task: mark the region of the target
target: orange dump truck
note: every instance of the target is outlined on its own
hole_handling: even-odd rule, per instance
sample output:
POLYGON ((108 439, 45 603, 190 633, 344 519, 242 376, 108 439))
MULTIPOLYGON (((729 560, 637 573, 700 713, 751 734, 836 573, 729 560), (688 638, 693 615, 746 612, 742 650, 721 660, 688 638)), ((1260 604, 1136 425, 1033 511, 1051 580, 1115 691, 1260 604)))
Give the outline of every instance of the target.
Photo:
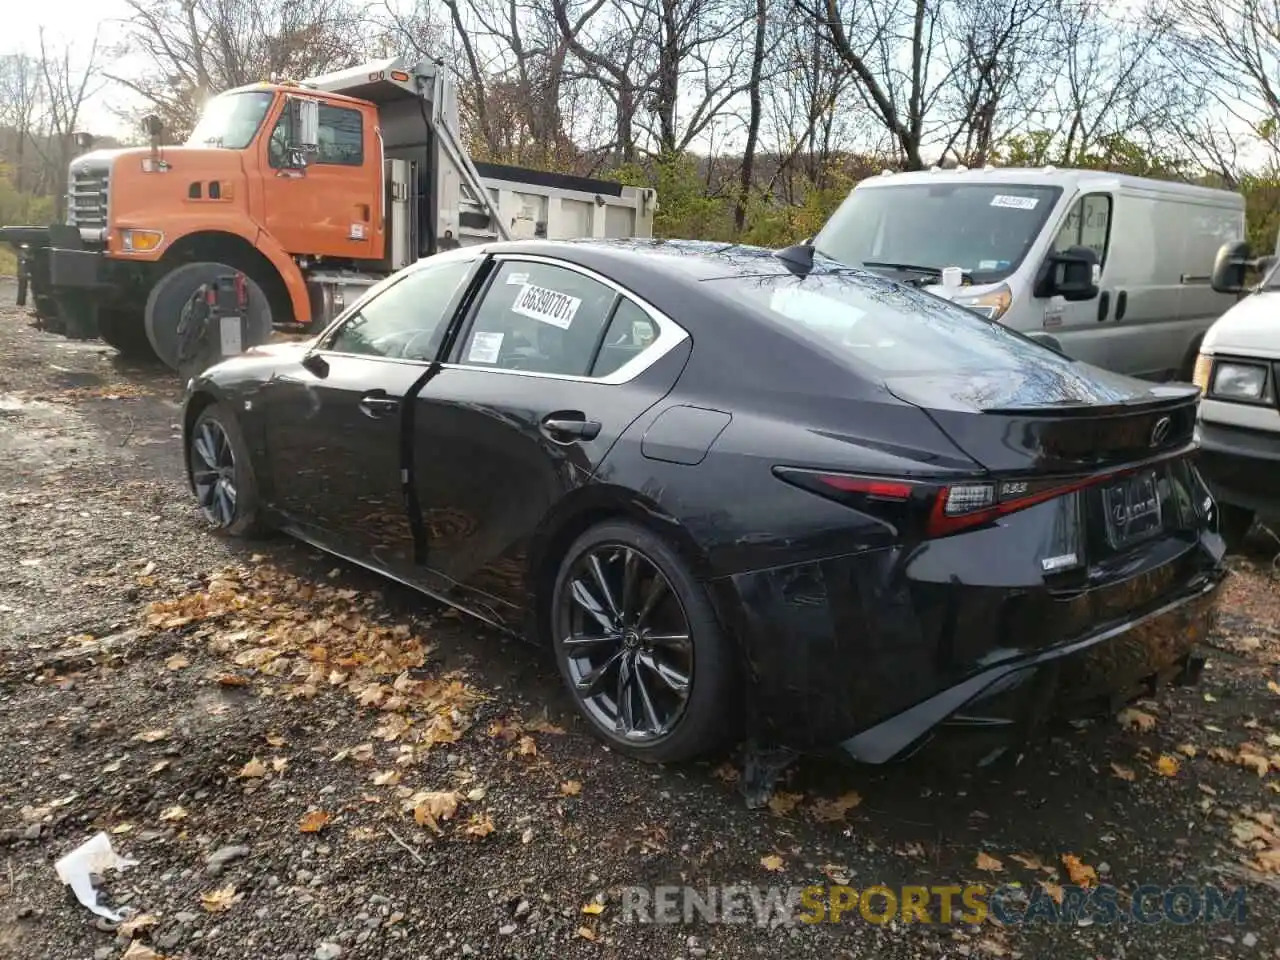
POLYGON ((31 302, 43 327, 70 337, 101 338, 127 355, 154 354, 175 370, 181 365, 183 308, 221 275, 242 274, 255 318, 238 350, 269 338, 272 329, 317 330, 383 277, 443 247, 517 237, 649 237, 656 203, 653 191, 606 181, 472 162, 460 140, 456 90, 440 62, 392 59, 296 83, 261 83, 229 91, 212 99, 184 147, 159 146, 164 130, 150 120, 151 147, 87 152, 70 163, 66 225, 0 227, 0 241, 14 245, 19 258, 19 305, 31 302))

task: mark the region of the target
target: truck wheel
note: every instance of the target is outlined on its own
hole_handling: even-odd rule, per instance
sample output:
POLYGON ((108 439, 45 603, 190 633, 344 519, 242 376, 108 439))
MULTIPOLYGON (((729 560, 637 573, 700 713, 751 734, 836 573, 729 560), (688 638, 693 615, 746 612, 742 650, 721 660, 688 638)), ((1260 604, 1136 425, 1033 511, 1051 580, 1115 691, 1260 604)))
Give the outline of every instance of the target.
POLYGON ((156 354, 147 337, 142 317, 137 310, 100 309, 98 315, 98 328, 101 339, 118 351, 124 359, 152 362, 156 359, 156 354))
MULTIPOLYGON (((178 330, 184 309, 203 285, 212 283, 222 276, 239 272, 236 268, 219 262, 196 262, 180 265, 162 277, 153 287, 147 301, 144 316, 146 335, 159 358, 173 370, 190 365, 189 351, 194 349, 214 363, 221 355, 219 330, 206 331, 199 345, 187 344, 185 348, 178 330)), ((248 297, 248 307, 242 329, 241 350, 268 342, 272 333, 272 317, 269 302, 262 288, 253 278, 246 275, 245 280, 248 297)))

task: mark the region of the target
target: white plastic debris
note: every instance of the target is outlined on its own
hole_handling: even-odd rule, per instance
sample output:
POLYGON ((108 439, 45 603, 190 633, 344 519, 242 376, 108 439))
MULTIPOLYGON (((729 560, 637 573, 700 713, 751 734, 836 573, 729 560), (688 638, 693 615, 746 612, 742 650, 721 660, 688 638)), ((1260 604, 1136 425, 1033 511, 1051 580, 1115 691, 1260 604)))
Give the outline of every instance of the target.
POLYGON ((127 866, 137 865, 137 861, 119 856, 114 850, 106 833, 100 832, 55 862, 55 869, 60 880, 70 886, 78 901, 95 914, 114 923, 120 922, 124 916, 98 904, 98 895, 92 884, 91 875, 103 875, 109 869, 123 870, 127 866))

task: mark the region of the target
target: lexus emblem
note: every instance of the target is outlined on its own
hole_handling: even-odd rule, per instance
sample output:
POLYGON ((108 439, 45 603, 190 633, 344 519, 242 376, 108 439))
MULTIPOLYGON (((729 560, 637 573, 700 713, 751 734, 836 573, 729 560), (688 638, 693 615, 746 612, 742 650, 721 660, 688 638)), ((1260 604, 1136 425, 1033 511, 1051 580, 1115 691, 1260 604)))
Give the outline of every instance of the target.
POLYGON ((1160 446, 1168 437, 1171 426, 1171 421, 1170 417, 1166 416, 1160 418, 1153 426, 1150 439, 1150 446, 1154 448, 1160 446))

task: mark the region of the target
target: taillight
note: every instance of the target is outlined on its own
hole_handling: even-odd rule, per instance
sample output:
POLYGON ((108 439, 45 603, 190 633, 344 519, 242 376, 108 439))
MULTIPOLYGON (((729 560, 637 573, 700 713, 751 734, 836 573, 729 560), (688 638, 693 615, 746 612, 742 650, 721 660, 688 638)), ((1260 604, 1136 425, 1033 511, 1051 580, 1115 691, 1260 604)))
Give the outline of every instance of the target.
POLYGON ((935 497, 926 528, 927 535, 931 537, 943 536, 990 522, 998 518, 1082 489, 1099 481, 1100 476, 1077 480, 1009 481, 959 484, 942 487, 935 497))

